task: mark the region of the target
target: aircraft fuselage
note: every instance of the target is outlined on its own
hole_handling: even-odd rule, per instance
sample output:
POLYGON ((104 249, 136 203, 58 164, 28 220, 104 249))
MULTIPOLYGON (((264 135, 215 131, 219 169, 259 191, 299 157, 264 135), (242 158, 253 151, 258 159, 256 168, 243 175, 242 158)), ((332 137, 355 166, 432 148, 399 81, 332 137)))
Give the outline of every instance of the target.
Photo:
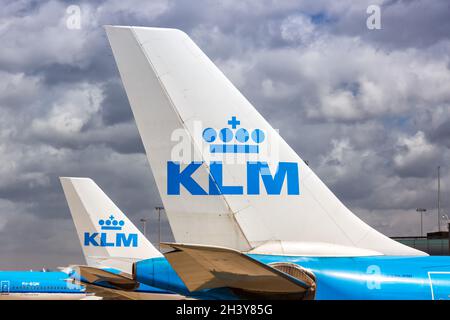
POLYGON ((83 299, 87 297, 84 287, 71 281, 66 273, 62 272, 16 271, 0 271, 0 300, 13 300, 17 299, 26 300, 47 300, 45 299, 74 300, 83 299))
MULTIPOLYGON (((316 292, 315 299, 322 300, 336 300, 340 299, 351 300, 393 299, 410 300, 450 299, 450 256, 381 256, 359 257, 309 257, 262 255, 248 255, 265 264, 285 262, 296 264, 314 273, 316 284, 316 292)), ((137 280, 146 284, 174 291, 191 297, 217 299, 230 299, 237 298, 231 290, 225 289, 204 290, 196 292, 190 292, 165 258, 156 258, 137 262, 136 271, 137 280)))

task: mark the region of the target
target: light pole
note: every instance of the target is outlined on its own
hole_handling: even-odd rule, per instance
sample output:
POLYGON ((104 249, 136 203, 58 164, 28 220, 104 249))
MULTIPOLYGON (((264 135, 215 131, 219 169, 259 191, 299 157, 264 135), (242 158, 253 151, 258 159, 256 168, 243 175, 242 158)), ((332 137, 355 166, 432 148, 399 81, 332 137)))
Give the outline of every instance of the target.
POLYGON ((155 209, 157 211, 158 215, 158 237, 159 251, 161 251, 161 210, 164 210, 164 207, 160 206, 156 206, 155 209))
POLYGON ((420 232, 421 236, 423 236, 423 213, 427 211, 425 208, 417 208, 416 211, 420 213, 420 221, 421 225, 420 232))
POLYGON ((439 233, 441 231, 440 224, 441 217, 440 212, 440 166, 437 167, 438 171, 438 210, 438 229, 439 233))
POLYGON ((445 219, 447 221, 447 225, 450 219, 448 215, 446 214, 442 214, 442 219, 445 219))
POLYGON ((141 222, 143 223, 143 233, 145 238, 147 237, 146 234, 146 225, 147 219, 145 218, 141 218, 140 221, 141 222))

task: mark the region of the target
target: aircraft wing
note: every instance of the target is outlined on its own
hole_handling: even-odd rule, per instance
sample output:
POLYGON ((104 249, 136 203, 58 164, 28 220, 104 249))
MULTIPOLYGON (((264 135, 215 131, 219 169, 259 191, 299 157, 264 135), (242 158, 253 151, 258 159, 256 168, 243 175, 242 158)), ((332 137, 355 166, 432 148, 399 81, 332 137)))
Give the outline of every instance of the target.
POLYGON ((140 284, 134 280, 131 275, 121 272, 114 272, 99 268, 86 266, 76 265, 69 268, 72 274, 69 280, 74 281, 79 281, 82 285, 86 287, 86 291, 95 294, 95 297, 100 297, 109 300, 178 300, 187 299, 186 297, 176 294, 164 292, 147 292, 142 290, 138 291, 135 290, 140 284))
POLYGON ((82 284, 86 287, 86 291, 95 294, 95 297, 100 297, 106 300, 184 300, 188 298, 178 294, 162 293, 138 292, 134 291, 127 291, 118 289, 114 289, 91 284, 90 283, 82 282, 82 284))
POLYGON ((295 276, 290 275, 275 268, 260 262, 236 250, 220 247, 171 243, 161 243, 165 248, 171 250, 163 254, 190 291, 196 291, 204 289, 229 288, 242 298, 281 298, 285 299, 292 298, 307 298, 314 295, 315 283, 313 279, 302 272, 302 268, 297 268, 295 276))
POLYGON ((134 280, 131 275, 123 273, 115 273, 104 269, 86 266, 71 266, 71 269, 75 272, 77 280, 87 283, 95 285, 108 286, 115 289, 126 290, 133 290, 138 287, 139 283, 134 280))

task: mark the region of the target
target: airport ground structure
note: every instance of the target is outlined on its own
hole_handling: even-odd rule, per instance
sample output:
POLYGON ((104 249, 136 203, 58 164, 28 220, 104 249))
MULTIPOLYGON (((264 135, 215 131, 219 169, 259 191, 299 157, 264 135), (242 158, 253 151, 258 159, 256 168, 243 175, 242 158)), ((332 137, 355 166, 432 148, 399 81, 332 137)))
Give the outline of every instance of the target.
MULTIPOLYGON (((413 248, 427 253, 434 256, 446 256, 450 255, 450 231, 441 231, 439 232, 431 232, 424 236, 416 236, 390 237, 393 239, 405 245, 409 246, 413 248)), ((448 226, 448 230, 450 230, 450 223, 448 226)))

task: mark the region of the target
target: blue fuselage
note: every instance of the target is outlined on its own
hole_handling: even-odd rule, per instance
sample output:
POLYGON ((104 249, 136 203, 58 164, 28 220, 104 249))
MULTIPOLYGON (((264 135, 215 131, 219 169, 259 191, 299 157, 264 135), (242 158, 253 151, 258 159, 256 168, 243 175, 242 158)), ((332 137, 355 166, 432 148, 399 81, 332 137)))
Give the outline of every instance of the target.
POLYGON ((28 294, 32 293, 41 294, 53 294, 57 295, 74 294, 85 294, 85 288, 82 286, 66 280, 69 278, 67 274, 63 272, 56 272, 12 271, 0 271, 0 295, 19 294, 28 294))
MULTIPOLYGON (((384 299, 388 300, 399 299, 409 300, 414 299, 426 300, 435 299, 450 299, 450 256, 427 256, 417 257, 395 256, 349 257, 305 257, 262 255, 248 255, 265 264, 277 262, 287 262, 294 263, 313 272, 316 279, 316 299, 384 299)), ((229 299, 236 298, 231 291, 225 289, 217 290, 204 290, 190 293, 181 280, 165 258, 156 258, 142 261, 137 263, 136 270, 137 281, 192 297, 218 299, 224 298, 229 299)))

